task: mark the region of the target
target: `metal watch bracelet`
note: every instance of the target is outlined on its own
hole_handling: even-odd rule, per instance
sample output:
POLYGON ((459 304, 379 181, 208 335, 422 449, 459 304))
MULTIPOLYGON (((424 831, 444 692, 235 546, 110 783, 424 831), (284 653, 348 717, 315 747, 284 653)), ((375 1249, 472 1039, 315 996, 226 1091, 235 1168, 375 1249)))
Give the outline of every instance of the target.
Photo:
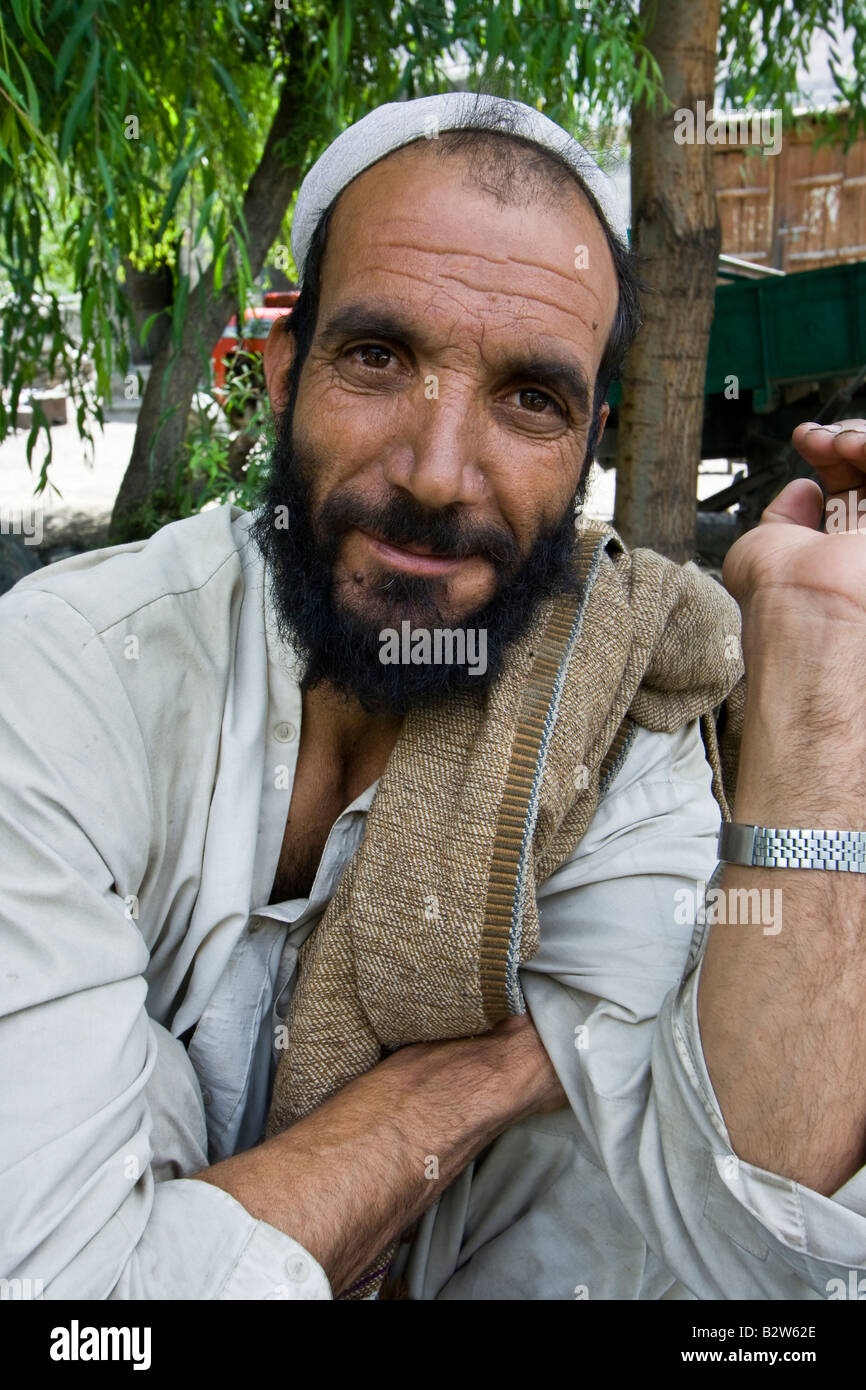
POLYGON ((833 870, 866 874, 866 833, 861 831, 767 827, 736 823, 723 823, 718 837, 718 859, 727 863, 766 868, 789 868, 833 870))

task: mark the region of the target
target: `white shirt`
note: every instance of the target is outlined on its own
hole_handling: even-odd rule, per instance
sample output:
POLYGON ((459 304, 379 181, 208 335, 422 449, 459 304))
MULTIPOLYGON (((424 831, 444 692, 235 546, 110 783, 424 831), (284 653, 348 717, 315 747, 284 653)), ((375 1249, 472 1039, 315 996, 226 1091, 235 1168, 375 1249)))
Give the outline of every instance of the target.
MULTIPOLYGON (((74 557, 27 577, 0 601, 3 674, 0 680, 0 980, 0 1277, 42 1280, 46 1298, 329 1299, 324 1271, 294 1239, 252 1216, 230 1195, 189 1175, 261 1138, 300 944, 315 927, 364 831, 374 783, 333 823, 309 898, 268 905, 291 796, 303 708, 291 656, 276 640, 246 513, 228 505, 165 528, 148 541, 74 557)), ((465 1171, 426 1216, 398 1262, 417 1298, 827 1297, 828 1280, 866 1266, 866 1174, 862 1170, 831 1199, 735 1160, 704 1064, 695 1014, 696 972, 704 930, 676 906, 713 872, 719 818, 697 725, 671 736, 640 732, 579 847, 539 891, 542 948, 521 974, 528 1005, 569 1097, 572 1108, 513 1126, 465 1171)))

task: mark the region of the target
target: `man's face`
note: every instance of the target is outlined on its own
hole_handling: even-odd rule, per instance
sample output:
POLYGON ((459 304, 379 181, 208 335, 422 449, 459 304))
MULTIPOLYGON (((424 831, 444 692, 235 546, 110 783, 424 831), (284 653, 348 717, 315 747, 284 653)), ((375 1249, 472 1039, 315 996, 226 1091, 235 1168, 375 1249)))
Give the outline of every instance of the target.
MULTIPOLYGON (((341 196, 329 226, 315 336, 301 371, 290 433, 279 446, 302 472, 306 505, 318 545, 328 550, 334 607, 370 632, 399 627, 403 619, 454 626, 487 609, 519 574, 542 539, 567 526, 585 460, 596 374, 611 328, 619 290, 602 228, 577 188, 527 206, 508 206, 466 183, 462 158, 436 159, 424 143, 396 153, 357 178, 341 196)), ((283 416, 292 335, 273 334, 266 363, 274 412, 283 416)))

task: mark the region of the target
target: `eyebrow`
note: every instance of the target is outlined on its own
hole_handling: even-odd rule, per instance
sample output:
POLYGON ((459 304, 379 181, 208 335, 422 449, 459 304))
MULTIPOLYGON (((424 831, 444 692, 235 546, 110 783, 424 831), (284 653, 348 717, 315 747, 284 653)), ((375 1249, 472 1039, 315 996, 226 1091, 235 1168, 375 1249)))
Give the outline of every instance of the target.
POLYGON ((341 337, 366 334, 409 342, 413 341, 415 334, 409 322, 399 315, 376 306, 357 303, 340 308, 331 316, 317 335, 322 343, 328 344, 341 337))
MULTIPOLYGON (((586 374, 580 363, 543 354, 511 352, 496 361, 496 374, 507 380, 525 378, 554 390, 569 398, 575 411, 587 417, 590 412, 590 388, 586 374)), ((418 346, 418 333, 411 323, 400 315, 376 305, 353 303, 336 310, 317 335, 324 345, 330 345, 344 337, 367 335, 398 341, 411 346, 418 346)))

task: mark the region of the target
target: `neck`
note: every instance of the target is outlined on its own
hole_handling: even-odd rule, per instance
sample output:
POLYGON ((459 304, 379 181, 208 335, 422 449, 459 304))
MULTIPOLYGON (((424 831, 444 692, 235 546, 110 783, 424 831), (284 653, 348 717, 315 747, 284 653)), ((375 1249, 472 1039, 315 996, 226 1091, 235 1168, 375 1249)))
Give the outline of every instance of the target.
POLYGON ((347 767, 361 759, 385 762, 398 737, 403 720, 401 716, 378 716, 367 713, 356 700, 347 698, 337 692, 329 684, 323 683, 303 694, 303 724, 305 733, 319 748, 327 749, 340 764, 347 767))

